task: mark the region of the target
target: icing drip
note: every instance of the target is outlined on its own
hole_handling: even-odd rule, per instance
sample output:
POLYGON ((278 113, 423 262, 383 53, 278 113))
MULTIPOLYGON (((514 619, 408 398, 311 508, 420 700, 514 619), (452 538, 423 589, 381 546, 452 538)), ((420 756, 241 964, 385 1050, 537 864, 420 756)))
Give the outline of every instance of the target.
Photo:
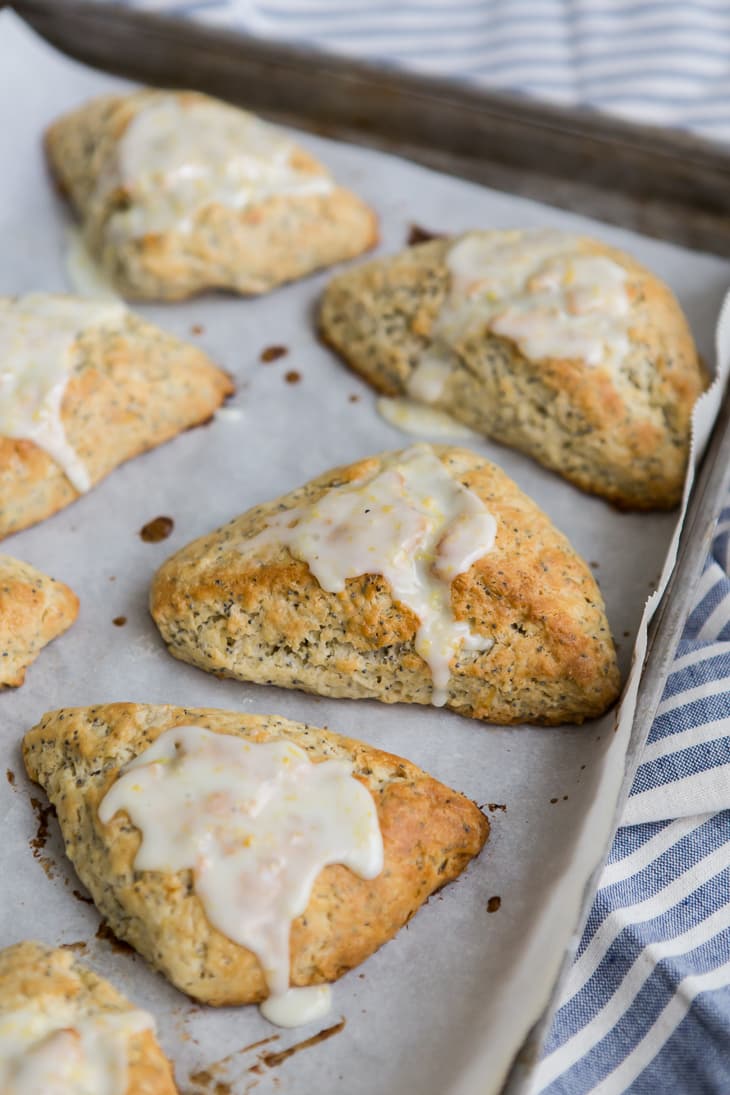
POLYGON ((305 912, 316 877, 329 864, 342 864, 366 879, 377 877, 383 866, 383 848, 376 807, 370 791, 353 776, 350 762, 337 759, 314 764, 302 748, 285 740, 257 743, 197 726, 183 726, 167 731, 125 767, 100 804, 98 817, 107 824, 118 810, 125 810, 143 837, 133 865, 138 871, 193 871, 195 889, 211 924, 230 939, 252 951, 260 961, 271 994, 264 1011, 275 1022, 304 1021, 319 1014, 327 993, 295 993, 289 986, 289 935, 292 921, 305 912))
POLYGON ((270 517, 267 528, 240 546, 249 555, 265 544, 285 544, 294 556, 306 562, 322 588, 332 593, 343 592, 347 579, 366 574, 381 574, 390 584, 394 599, 406 605, 420 620, 414 647, 430 668, 433 681, 432 704, 440 706, 446 703, 451 659, 461 650, 487 651, 494 641, 472 632, 468 622, 455 619, 451 605, 451 582, 493 547, 497 523, 477 496, 452 477, 428 445, 420 444, 405 451, 374 476, 328 491, 319 501, 300 509, 291 509, 270 517))
POLYGON ((0 298, 0 436, 32 441, 47 452, 60 466, 77 491, 84 492, 91 486, 87 469, 67 438, 61 415, 63 400, 74 364, 72 351, 77 337, 90 328, 104 325, 116 330, 124 318, 127 309, 120 301, 94 300, 68 296, 33 293, 14 300, 0 298))

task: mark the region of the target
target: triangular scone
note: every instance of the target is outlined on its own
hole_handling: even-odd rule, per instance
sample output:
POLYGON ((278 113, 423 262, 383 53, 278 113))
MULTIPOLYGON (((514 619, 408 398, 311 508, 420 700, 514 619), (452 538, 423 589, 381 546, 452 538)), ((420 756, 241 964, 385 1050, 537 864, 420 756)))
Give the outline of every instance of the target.
POLYGON ((377 220, 374 212, 352 193, 338 186, 324 167, 277 128, 244 111, 198 93, 146 90, 96 99, 56 121, 46 133, 46 148, 52 172, 82 221, 87 247, 127 297, 178 300, 210 287, 248 294, 260 293, 321 268, 358 255, 377 243, 377 220))
POLYGON ((299 746, 314 764, 339 759, 352 763, 352 774, 373 796, 382 837, 384 863, 378 875, 368 881, 336 862, 317 874, 304 915, 292 921, 290 940, 291 985, 303 986, 332 981, 365 959, 402 927, 429 895, 459 875, 486 840, 490 825, 474 804, 407 761, 327 731, 278 718, 214 710, 128 704, 51 711, 24 738, 24 757, 29 776, 42 784, 57 812, 68 854, 78 874, 116 934, 127 941, 183 991, 204 1002, 218 1005, 256 1003, 268 995, 261 965, 252 953, 212 926, 197 895, 191 871, 134 870, 133 863, 142 839, 126 812, 116 812, 106 825, 99 819, 99 806, 119 777, 121 767, 140 755, 172 727, 201 727, 255 743, 284 742, 299 746))
POLYGON ((706 384, 686 319, 670 289, 629 256, 590 239, 547 230, 471 232, 458 237, 427 242, 336 276, 329 284, 321 304, 320 327, 325 340, 360 374, 386 395, 407 396, 447 412, 480 433, 526 453, 584 489, 629 509, 670 508, 680 500, 688 453, 691 410, 706 384))
POLYGON ((419 445, 402 452, 382 454, 327 473, 283 497, 253 509, 173 555, 156 574, 151 591, 151 612, 173 655, 216 674, 339 697, 374 698, 387 702, 445 703, 463 715, 503 724, 579 722, 602 713, 617 696, 619 675, 602 597, 588 568, 545 515, 497 466, 465 449, 419 445), (327 529, 330 568, 347 561, 354 542, 356 562, 339 591, 320 568, 320 582, 310 568, 312 553, 290 542, 304 512, 317 522, 321 506, 342 505, 342 491, 349 491, 361 526, 353 530, 347 521, 327 529), (441 538, 461 525, 435 521, 430 544, 419 539, 417 523, 433 489, 440 505, 471 512, 477 526, 465 529, 463 572, 437 580, 441 538), (392 581, 381 576, 397 555, 406 570, 413 564, 427 585, 422 597, 394 596, 392 581), (367 540, 371 526, 377 539, 381 513, 395 519, 387 560, 367 540), (399 484, 404 468, 421 476, 421 484, 384 498, 382 485, 399 484), (495 523, 481 554, 479 520, 495 523), (368 501, 372 483, 380 495, 377 509, 368 501))
POLYGON ((70 503, 123 462, 174 437, 182 431, 208 420, 234 388, 230 377, 210 361, 204 353, 134 315, 120 302, 35 292, 19 298, 0 297, 0 357, 10 382, 0 394, 0 538, 44 519, 70 503))
POLYGON ((0 688, 22 686, 27 667, 35 660, 42 648, 69 628, 76 618, 78 611, 78 599, 71 589, 27 564, 9 556, 0 555, 0 688))
POLYGON ((152 1016, 137 1009, 108 982, 77 961, 68 949, 53 949, 37 942, 23 942, 0 950, 0 1090, 5 1091, 123 1091, 125 1095, 175 1095, 176 1089, 171 1066, 156 1040, 152 1016), (28 1087, 19 1082, 32 1080, 28 1087))

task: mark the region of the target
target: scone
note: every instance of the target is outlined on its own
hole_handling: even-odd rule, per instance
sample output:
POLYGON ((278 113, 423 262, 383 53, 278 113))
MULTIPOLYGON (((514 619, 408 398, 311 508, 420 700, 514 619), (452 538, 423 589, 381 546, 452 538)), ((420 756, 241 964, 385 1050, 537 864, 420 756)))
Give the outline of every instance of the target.
POLYGON ((453 239, 436 239, 336 276, 330 283, 321 304, 320 325, 323 337, 353 368, 386 395, 407 396, 446 412, 478 432, 528 454, 588 492, 595 493, 626 509, 672 508, 681 497, 689 447, 691 411, 706 382, 686 319, 670 289, 629 256, 594 240, 549 230, 471 232, 453 239))
POLYGON ((172 654, 210 672, 243 680, 301 689, 329 696, 444 704, 463 715, 501 724, 579 722, 602 713, 617 696, 619 680, 614 648, 600 592, 588 568, 545 515, 498 467, 466 449, 417 444, 406 451, 382 454, 327 473, 275 501, 255 507, 222 528, 190 544, 168 560, 153 578, 150 611, 172 654))
POLYGON ((3 370, 0 386, 0 538, 31 525, 69 504, 123 462, 208 419, 233 390, 232 380, 200 351, 135 316, 121 302, 38 293, 16 298, 0 298, 0 358, 3 370))
POLYGON ((69 628, 76 618, 78 611, 78 599, 71 589, 27 564, 9 556, 0 555, 0 688, 22 686, 26 670, 39 654, 42 648, 69 628))
POLYGON ((24 758, 29 777, 42 784, 56 810, 70 860, 115 933, 133 946, 183 992, 208 1004, 227 1005, 261 1002, 270 994, 280 1003, 292 994, 288 986, 313 986, 335 980, 391 938, 433 892, 458 876, 487 840, 489 824, 475 805, 405 760, 327 731, 277 718, 214 710, 128 704, 51 711, 24 738, 24 758))
POLYGON ((25 941, 0 951, 0 1091, 5 1093, 92 1092, 96 1095, 175 1095, 177 1090, 170 1065, 156 1040, 153 1016, 137 1009, 109 983, 75 960, 70 951, 25 941))
POLYGON ((52 172, 82 221, 87 247, 124 295, 135 298, 176 300, 212 287, 253 295, 364 252, 377 242, 377 221, 374 213, 356 196, 336 184, 326 169, 280 130, 237 108, 198 93, 148 90, 96 99, 56 121, 46 133, 46 149, 52 172))

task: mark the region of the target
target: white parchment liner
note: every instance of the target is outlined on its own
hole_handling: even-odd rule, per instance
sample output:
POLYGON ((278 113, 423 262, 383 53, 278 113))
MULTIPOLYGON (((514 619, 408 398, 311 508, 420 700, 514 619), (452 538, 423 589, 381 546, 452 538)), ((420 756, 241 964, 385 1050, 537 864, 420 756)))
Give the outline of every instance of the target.
MULTIPOLYGON (((622 515, 513 452, 485 441, 472 446, 501 464, 543 507, 593 565, 603 591, 624 674, 634 665, 622 709, 585 726, 553 729, 487 727, 442 710, 321 699, 293 692, 220 681, 169 658, 146 611, 147 592, 153 572, 171 552, 256 503, 282 493, 328 467, 410 442, 376 415, 374 394, 316 341, 311 315, 327 275, 320 275, 256 301, 213 295, 182 305, 138 309, 161 326, 197 341, 236 378, 240 389, 233 406, 239 409, 125 466, 76 504, 42 525, 6 540, 2 548, 67 581, 81 596, 81 612, 75 628, 45 651, 19 691, 0 694, 2 765, 15 775, 0 786, 0 946, 25 938, 79 944, 78 952, 158 1019, 161 1042, 175 1062, 181 1090, 198 1093, 229 1082, 232 1092, 370 1095, 469 1095, 497 1091, 525 1034, 543 1008, 575 924, 584 883, 605 849, 625 761, 648 617, 675 561, 678 514, 622 515), (23 733, 49 708, 115 700, 203 705, 282 715, 330 727, 408 757, 483 805, 494 826, 488 848, 462 879, 432 900, 394 941, 335 986, 332 1019, 300 1031, 276 1032, 252 1009, 197 1008, 133 955, 120 952, 95 935, 100 921, 64 858, 57 826, 52 818, 47 846, 30 853, 43 797, 24 777, 19 745, 23 733), (137 530, 158 514, 175 518, 174 534, 160 545, 142 543, 137 530), (344 1029, 284 1060, 269 1057, 343 1019, 344 1029), (290 353, 271 365, 259 363, 262 348, 283 343, 290 353), (502 898, 497 913, 486 912, 492 896, 502 898)), ((411 221, 441 232, 492 226, 552 225, 591 233, 632 252, 678 292, 706 361, 714 361, 713 335, 730 272, 730 264, 447 177, 382 154, 303 136, 301 140, 380 211, 383 254, 403 246, 411 221)), ((63 262, 68 215, 47 178, 41 150, 42 130, 56 115, 93 95, 125 85, 61 57, 6 11, 0 17, 0 63, 4 94, 0 102, 0 293, 70 289, 63 262)), ((717 413, 722 387, 717 383, 697 407, 696 435, 701 449, 717 413)), ((730 360, 730 323, 719 329, 719 361, 723 380, 730 360)))

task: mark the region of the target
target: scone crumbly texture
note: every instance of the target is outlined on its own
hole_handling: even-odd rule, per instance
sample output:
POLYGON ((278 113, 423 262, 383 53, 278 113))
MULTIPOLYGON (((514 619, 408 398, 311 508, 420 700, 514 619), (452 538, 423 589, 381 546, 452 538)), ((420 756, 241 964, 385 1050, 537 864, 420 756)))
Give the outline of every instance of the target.
MULTIPOLYGON (((590 493, 599 494, 623 509, 673 508, 681 498, 689 448, 692 409, 707 382, 686 320, 670 288, 628 255, 588 238, 577 238, 575 255, 606 257, 625 271, 630 313, 628 354, 617 369, 586 365, 579 360, 550 358, 534 361, 524 356, 515 342, 486 328, 466 335, 449 348, 450 372, 439 397, 432 403, 480 433, 522 451, 590 493)), ((323 338, 355 370, 386 395, 406 395, 410 378, 433 340, 434 329, 452 288, 447 254, 464 236, 425 242, 385 259, 373 261, 333 277, 322 298, 319 322, 323 338)))
MULTIPOLYGON (((240 546, 267 526, 267 517, 318 500, 330 489, 378 470, 394 455, 386 453, 331 471, 279 499, 251 509, 222 528, 193 542, 169 559, 155 575, 150 596, 151 613, 172 655, 208 671, 246 681, 300 689, 329 696, 429 704, 432 696, 432 673, 413 647, 419 618, 393 597, 387 580, 374 573, 347 580, 344 593, 325 592, 305 564, 280 545, 270 544, 248 557, 240 546)), ((602 598, 591 572, 541 510, 498 467, 464 448, 432 447, 451 475, 479 497, 498 524, 494 548, 451 582, 451 606, 455 619, 467 621, 471 631, 494 641, 489 651, 462 651, 452 660, 447 705, 462 715, 500 724, 581 722, 602 713, 615 700, 620 685, 616 657, 602 598)))
MULTIPOLYGON (((72 367, 61 405, 61 419, 67 440, 84 464, 93 486, 121 463, 165 442, 186 429, 207 421, 234 389, 230 376, 213 364, 202 351, 175 338, 128 311, 117 328, 91 327, 81 332, 72 347, 72 367)), ((29 440, 0 437, 0 538, 37 523, 80 497, 60 465, 42 447, 29 440)))
MULTIPOLYGON (((116 240, 109 226, 115 214, 135 206, 134 188, 128 185, 106 186, 104 181, 114 173, 119 144, 132 121, 149 106, 173 96, 182 111, 202 105, 230 112, 235 108, 191 91, 167 92, 145 89, 125 95, 111 95, 96 99, 57 120, 46 132, 46 152, 55 179, 82 221, 87 247, 127 298, 178 300, 207 289, 225 289, 244 294, 259 294, 324 267, 355 257, 377 244, 378 221, 373 211, 353 193, 336 185, 323 193, 273 194, 239 208, 217 200, 193 211, 184 229, 149 232, 136 238, 116 240)), ((292 144, 290 164, 304 175, 329 178, 325 169, 305 151, 292 144)))
MULTIPOLYGON (((62 948, 54 949, 38 942, 22 942, 0 950, 0 1015, 20 1009, 52 1007, 54 1002, 72 1003, 79 1019, 92 1018, 96 1015, 128 1012, 134 1006, 107 981, 76 960, 71 951, 62 948)), ((173 1095, 177 1092, 171 1067, 151 1030, 143 1030, 128 1037, 127 1084, 126 1095, 173 1095)))
POLYGON ((384 847, 384 868, 376 878, 367 882, 342 865, 327 866, 315 880, 307 910, 291 924, 291 985, 302 986, 332 981, 365 959, 401 928, 430 894, 458 876, 487 840, 489 823, 475 805, 407 761, 327 731, 283 719, 214 710, 131 704, 115 704, 50 712, 24 738, 24 756, 29 778, 41 783, 57 812, 69 859, 117 936, 126 940, 178 988, 204 1003, 223 1005, 256 1003, 268 996, 265 978, 256 956, 212 927, 194 890, 192 872, 134 871, 133 863, 142 836, 123 811, 105 825, 99 821, 98 806, 125 764, 145 750, 167 729, 190 724, 257 742, 288 740, 303 749, 314 763, 336 758, 353 762, 353 775, 370 790, 376 803, 384 847))
POLYGON ((71 589, 28 564, 6 555, 0 555, 0 688, 22 686, 27 668, 36 658, 44 646, 67 630, 75 620, 78 612, 78 599, 71 589))

